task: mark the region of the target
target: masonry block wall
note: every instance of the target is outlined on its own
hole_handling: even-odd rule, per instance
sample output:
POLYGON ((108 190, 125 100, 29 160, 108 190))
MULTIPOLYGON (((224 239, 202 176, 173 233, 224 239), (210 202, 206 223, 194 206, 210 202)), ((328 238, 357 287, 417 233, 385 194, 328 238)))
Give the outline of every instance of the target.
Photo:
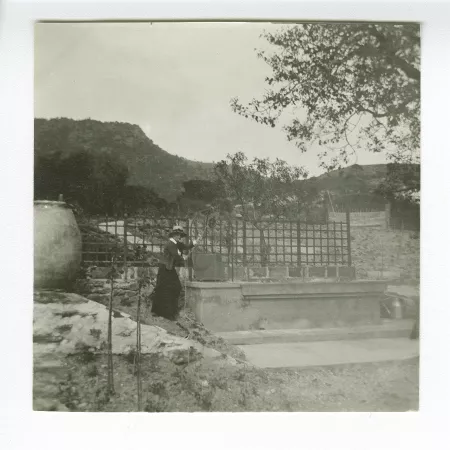
POLYGON ((385 230, 378 228, 365 227, 358 228, 356 227, 351 229, 352 247, 352 263, 356 269, 356 279, 398 279, 418 281, 420 277, 420 241, 418 232, 395 230, 385 230))

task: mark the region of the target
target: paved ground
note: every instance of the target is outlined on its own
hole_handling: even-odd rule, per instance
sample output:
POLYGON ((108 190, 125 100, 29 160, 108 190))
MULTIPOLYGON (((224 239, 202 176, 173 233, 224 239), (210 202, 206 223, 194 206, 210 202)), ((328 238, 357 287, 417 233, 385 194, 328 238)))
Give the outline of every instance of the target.
POLYGON ((329 328, 293 329, 261 330, 253 330, 226 332, 215 332, 216 335, 235 345, 246 345, 276 343, 311 342, 322 341, 331 341, 350 340, 355 341, 364 339, 397 338, 405 338, 410 336, 414 323, 413 319, 395 320, 383 319, 380 324, 374 325, 366 325, 349 327, 329 328))
POLYGON ((277 343, 238 346, 245 352, 248 361, 261 368, 303 367, 326 366, 346 364, 368 363, 405 360, 419 356, 419 341, 406 338, 397 338, 393 339, 384 338, 380 339, 369 339, 313 342, 277 343))

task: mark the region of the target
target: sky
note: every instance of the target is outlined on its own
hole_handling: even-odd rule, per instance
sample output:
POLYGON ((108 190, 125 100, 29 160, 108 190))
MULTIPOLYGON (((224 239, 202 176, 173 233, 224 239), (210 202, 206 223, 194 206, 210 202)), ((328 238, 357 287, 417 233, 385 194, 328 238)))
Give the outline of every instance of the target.
MULTIPOLYGON (((317 155, 320 149, 314 146, 305 154, 301 154, 294 144, 288 142, 282 130, 258 124, 233 112, 230 106, 230 99, 237 96, 244 103, 262 95, 267 87, 264 81, 265 76, 270 75, 270 68, 256 56, 256 49, 268 48, 268 44, 260 36, 264 30, 273 31, 280 28, 280 24, 260 23, 98 23, 59 24, 47 23, 35 25, 35 117, 44 118, 64 117, 79 119, 126 122, 139 125, 153 142, 170 153, 197 161, 214 162, 225 158, 227 154, 242 150, 249 158, 258 157, 281 158, 291 164, 306 167, 312 176, 320 173, 317 155)), ((385 162, 384 155, 358 152, 358 164, 376 164, 385 162)))

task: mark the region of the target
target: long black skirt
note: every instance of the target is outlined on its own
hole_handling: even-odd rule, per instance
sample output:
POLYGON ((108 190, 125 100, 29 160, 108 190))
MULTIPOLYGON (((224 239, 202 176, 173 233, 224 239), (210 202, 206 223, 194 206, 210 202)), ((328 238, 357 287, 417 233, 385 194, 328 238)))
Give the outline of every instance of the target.
POLYGON ((156 285, 152 297, 152 313, 170 320, 175 320, 178 312, 178 301, 182 287, 176 269, 168 270, 164 264, 160 264, 157 276, 156 285))

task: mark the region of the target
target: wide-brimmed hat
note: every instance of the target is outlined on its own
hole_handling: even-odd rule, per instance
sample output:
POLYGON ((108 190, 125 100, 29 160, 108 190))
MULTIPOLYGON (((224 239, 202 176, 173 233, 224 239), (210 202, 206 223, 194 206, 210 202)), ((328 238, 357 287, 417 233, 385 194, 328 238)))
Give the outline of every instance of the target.
POLYGON ((186 234, 184 230, 181 226, 177 225, 175 225, 170 232, 169 235, 170 236, 177 234, 181 235, 182 236, 186 236, 186 234))

